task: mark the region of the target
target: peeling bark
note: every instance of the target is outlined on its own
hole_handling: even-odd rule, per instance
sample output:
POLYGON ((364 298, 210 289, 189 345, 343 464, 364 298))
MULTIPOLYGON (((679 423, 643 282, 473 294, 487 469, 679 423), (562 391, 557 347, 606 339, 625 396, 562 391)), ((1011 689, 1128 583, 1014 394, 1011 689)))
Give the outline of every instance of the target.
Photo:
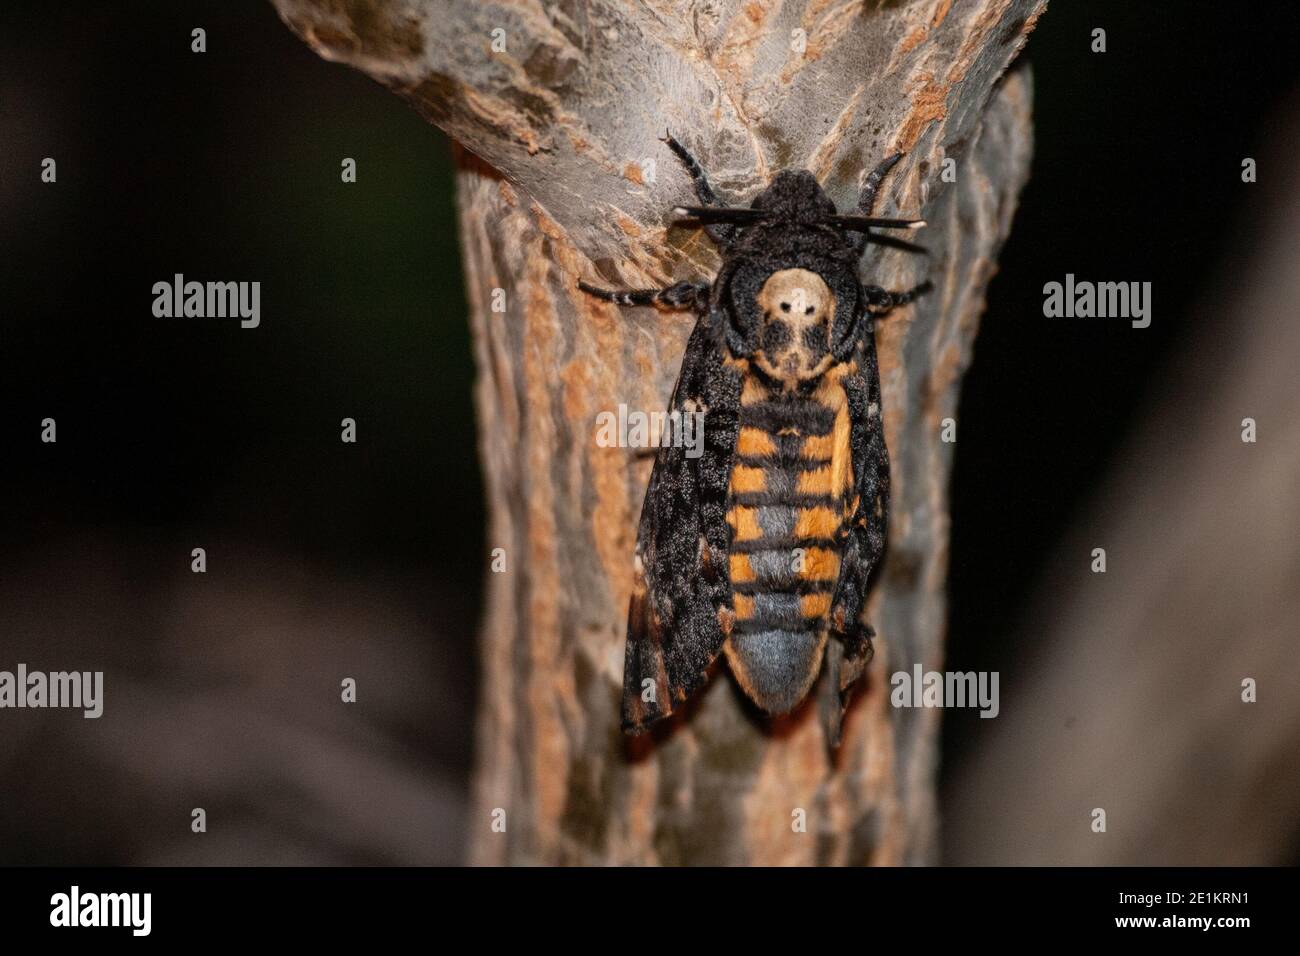
POLYGON ((477 399, 490 519, 487 544, 507 551, 508 572, 488 575, 472 857, 478 863, 848 864, 924 863, 934 857, 937 712, 888 707, 889 673, 942 663, 951 445, 940 440, 941 422, 953 416, 990 276, 1029 166, 1031 97, 1025 72, 1004 76, 1046 0, 925 0, 873 3, 831 0, 504 2, 468 4, 414 0, 274 0, 284 20, 321 55, 360 68, 400 93, 459 144, 458 202, 479 377, 477 399), (894 507, 888 553, 867 611, 878 633, 871 671, 846 719, 844 743, 833 766, 810 708, 769 727, 752 720, 724 669, 695 704, 691 719, 668 735, 631 743, 618 732, 623 642, 636 520, 650 469, 649 459, 594 443, 596 414, 604 410, 665 408, 691 322, 647 309, 616 310, 576 291, 577 277, 613 286, 647 286, 714 274, 718 257, 701 233, 666 227, 672 206, 693 198, 685 175, 658 139, 668 129, 698 156, 721 194, 746 201, 781 167, 810 167, 842 209, 851 207, 864 173, 890 151, 908 153, 885 184, 881 214, 923 214, 929 260, 873 248, 863 274, 887 288, 906 288, 928 276, 936 291, 878 329, 886 434, 893 458, 894 507), (506 832, 489 827, 494 808, 506 810, 506 832), (493 289, 505 290, 506 312, 491 311, 493 289), (806 812, 807 833, 791 827, 796 808, 806 812), (955 183, 941 178, 945 158, 955 160, 955 183))

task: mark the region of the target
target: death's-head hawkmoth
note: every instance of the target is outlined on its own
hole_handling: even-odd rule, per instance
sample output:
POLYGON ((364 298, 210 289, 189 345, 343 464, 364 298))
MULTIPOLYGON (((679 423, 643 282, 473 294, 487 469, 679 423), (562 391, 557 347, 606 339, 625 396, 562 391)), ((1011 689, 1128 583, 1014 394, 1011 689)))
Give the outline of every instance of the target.
POLYGON ((623 305, 650 305, 694 311, 699 318, 687 345, 669 411, 703 414, 703 448, 697 456, 674 444, 660 445, 641 512, 626 642, 622 723, 627 733, 641 733, 682 705, 721 654, 748 698, 769 715, 789 713, 808 695, 823 669, 821 711, 829 743, 837 746, 844 709, 871 655, 872 629, 860 619, 869 577, 884 550, 889 503, 889 459, 884 437, 873 320, 927 289, 893 292, 859 282, 858 263, 867 242, 922 252, 913 244, 871 230, 916 228, 922 221, 871 218, 878 187, 900 156, 889 156, 865 179, 854 213, 842 216, 809 171, 782 171, 747 209, 721 205, 698 162, 671 136, 664 141, 687 168, 701 205, 675 210, 708 233, 723 258, 714 282, 681 282, 663 289, 611 291, 579 283, 592 296, 623 305))

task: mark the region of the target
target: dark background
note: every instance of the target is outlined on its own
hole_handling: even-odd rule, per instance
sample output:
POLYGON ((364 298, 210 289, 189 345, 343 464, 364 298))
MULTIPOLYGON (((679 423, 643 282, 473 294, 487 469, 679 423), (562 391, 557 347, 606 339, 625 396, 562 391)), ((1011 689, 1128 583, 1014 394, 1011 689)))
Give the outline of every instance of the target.
MULTIPOLYGON (((307 861, 456 861, 472 746, 477 614, 485 564, 482 503, 471 395, 473 372, 456 241, 449 143, 393 95, 354 71, 319 60, 260 1, 90 4, 6 3, 0 17, 0 647, 0 666, 126 670, 183 707, 233 693, 255 713, 296 692, 319 700, 280 725, 286 734, 335 729, 340 673, 386 701, 373 726, 345 726, 357 754, 378 747, 401 786, 435 788, 433 836, 408 858, 403 830, 347 836, 351 810, 323 800, 320 821, 292 820, 231 789, 223 809, 259 833, 265 860, 284 861, 283 833, 307 861), (263 325, 243 331, 236 320, 154 320, 150 287, 178 272, 198 280, 261 280, 263 325), (280 650, 226 651, 236 634, 289 622, 301 635, 280 650), (190 548, 208 548, 209 574, 189 574, 190 548), (359 443, 340 444, 339 420, 357 419, 359 443), (38 181, 43 156, 57 158, 58 184, 38 181), (39 422, 57 418, 58 444, 39 443, 39 422), (190 53, 192 27, 207 29, 208 53, 190 53), (339 182, 343 156, 359 165, 356 185, 339 182), (350 624, 339 609, 359 605, 375 617, 350 624), (276 593, 299 612, 266 616, 276 593), (52 654, 61 634, 75 661, 52 654)), ((994 281, 962 400, 953 494, 949 668, 1006 670, 1011 630, 1049 553, 1093 491, 1141 405, 1150 376, 1193 331, 1192 307, 1208 273, 1230 271, 1251 255, 1250 188, 1239 178, 1242 157, 1259 155, 1297 87, 1297 15, 1292 4, 1057 2, 1041 18, 1024 55, 1034 68, 1036 143, 1032 175, 994 281), (1154 283, 1155 322, 1143 331, 1122 322, 1044 321, 1042 286, 1065 276, 1154 283), (1090 31, 1107 29, 1108 53, 1090 53, 1090 31)), ((13 733, 0 750, 0 862, 98 863, 188 859, 148 835, 153 823, 103 817, 102 799, 136 800, 143 783, 31 716, 5 715, 13 733)), ((253 791, 276 790, 277 748, 250 740, 262 763, 215 748, 199 762, 216 772, 233 760, 253 791)), ((945 716, 944 764, 979 730, 973 712, 945 716)), ((138 740, 122 743, 136 773, 172 772, 138 740)), ((202 792, 199 769, 176 785, 202 792)), ((367 814, 399 810, 378 800, 367 814)))

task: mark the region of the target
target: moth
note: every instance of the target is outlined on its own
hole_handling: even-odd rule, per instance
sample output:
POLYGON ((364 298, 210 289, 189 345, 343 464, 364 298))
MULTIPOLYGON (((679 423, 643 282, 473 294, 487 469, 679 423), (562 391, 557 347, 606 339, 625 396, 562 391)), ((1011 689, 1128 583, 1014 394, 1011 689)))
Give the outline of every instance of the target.
POLYGON ((891 468, 883 428, 873 321, 927 290, 928 282, 902 293, 859 282, 857 265, 868 242, 923 253, 921 246, 871 230, 918 228, 924 221, 872 217, 876 193, 901 153, 887 157, 865 178, 853 213, 840 215, 811 172, 782 170, 747 208, 721 204, 700 164, 671 135, 663 140, 686 168, 700 203, 674 212, 705 232, 721 252, 721 266, 714 281, 683 281, 662 289, 610 290, 579 282, 582 291, 613 304, 686 310, 697 315, 671 399, 670 413, 703 414, 703 444, 695 457, 667 444, 658 449, 640 518, 626 639, 622 723, 625 732, 638 735, 674 712, 704 683, 720 654, 747 697, 767 715, 789 714, 806 698, 824 670, 819 709, 829 746, 838 746, 844 711, 872 653, 873 629, 860 619, 869 579, 885 548, 891 468))

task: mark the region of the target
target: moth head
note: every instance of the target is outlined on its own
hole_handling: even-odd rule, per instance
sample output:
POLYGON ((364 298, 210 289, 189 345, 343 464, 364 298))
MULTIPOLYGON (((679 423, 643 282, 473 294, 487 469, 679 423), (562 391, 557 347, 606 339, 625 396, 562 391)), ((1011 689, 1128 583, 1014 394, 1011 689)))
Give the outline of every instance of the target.
POLYGON ((767 375, 788 385, 817 378, 829 369, 834 360, 831 350, 831 335, 835 317, 836 299, 826 282, 816 273, 800 268, 789 268, 772 273, 762 285, 756 298, 759 311, 758 335, 752 361, 767 375))
POLYGON ((810 171, 801 170, 784 170, 778 173, 766 189, 753 200, 752 208, 766 212, 771 219, 795 223, 815 223, 835 214, 835 206, 810 171))

